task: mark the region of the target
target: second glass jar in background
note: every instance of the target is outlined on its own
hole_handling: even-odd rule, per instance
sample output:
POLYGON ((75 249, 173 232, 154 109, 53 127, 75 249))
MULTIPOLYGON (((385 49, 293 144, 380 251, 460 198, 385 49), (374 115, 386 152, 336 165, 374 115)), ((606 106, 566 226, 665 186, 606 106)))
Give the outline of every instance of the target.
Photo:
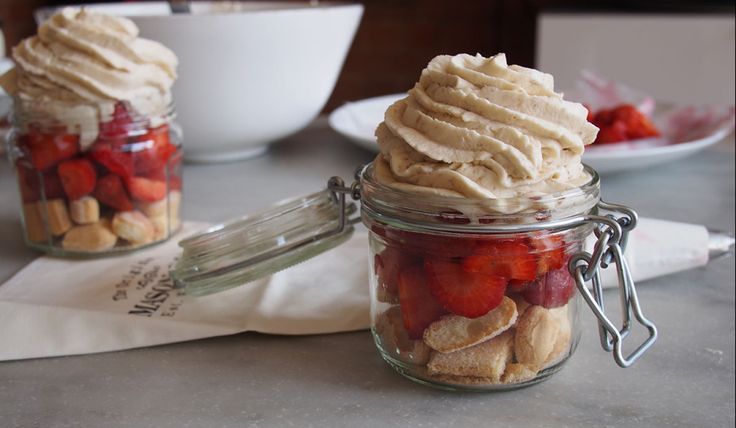
POLYGON ((56 255, 69 256, 95 256, 123 252, 148 246, 168 239, 180 226, 182 148, 180 129, 174 121, 173 107, 167 106, 164 111, 141 115, 130 103, 121 101, 102 105, 70 105, 42 108, 35 104, 25 105, 22 100, 14 100, 13 129, 7 138, 10 160, 15 170, 21 203, 21 215, 26 243, 31 247, 56 255))

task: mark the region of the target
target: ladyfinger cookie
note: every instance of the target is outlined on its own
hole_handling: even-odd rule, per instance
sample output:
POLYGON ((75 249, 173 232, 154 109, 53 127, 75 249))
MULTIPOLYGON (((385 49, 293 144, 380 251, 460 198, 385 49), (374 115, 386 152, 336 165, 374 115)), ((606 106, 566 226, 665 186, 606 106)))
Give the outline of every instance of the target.
POLYGON ((42 242, 47 241, 49 237, 39 208, 39 203, 27 203, 22 206, 23 213, 26 236, 29 241, 34 242, 42 242))
MULTIPOLYGON (((64 199, 48 199, 45 205, 47 218, 49 229, 52 235, 57 236, 63 235, 66 232, 72 227, 72 223, 70 219, 66 204, 64 199)), ((44 207, 44 204, 40 203, 38 205, 39 209, 43 211, 44 207)), ((43 219, 43 212, 40 213, 43 219)))
POLYGON ((423 365, 428 362, 431 350, 422 340, 414 340, 410 339, 408 333, 404 327, 400 307, 398 306, 392 306, 377 317, 376 324, 376 332, 379 336, 381 340, 382 348, 393 356, 403 361, 413 364, 423 365))
POLYGON ((483 316, 473 319, 455 315, 447 315, 432 323, 425 331, 423 336, 425 343, 435 350, 445 353, 454 352, 494 338, 512 326, 517 320, 516 306, 513 300, 505 296, 500 305, 483 316))
POLYGON ((494 382, 500 382, 502 376, 506 369, 506 365, 512 361, 513 355, 513 331, 507 331, 498 336, 474 346, 450 353, 432 352, 427 366, 429 375, 469 376, 487 378, 494 382))
POLYGON ((70 215, 74 223, 83 225, 86 224, 92 224, 98 222, 100 217, 99 203, 93 196, 85 196, 81 198, 70 202, 69 207, 70 215))
POLYGON ((533 305, 527 309, 517 324, 514 345, 514 349, 517 362, 528 366, 535 369, 541 368, 546 362, 553 350, 560 328, 560 324, 555 313, 541 306, 533 305))
POLYGON ((117 236, 110 231, 104 224, 99 222, 95 223, 73 227, 66 233, 62 242, 63 248, 69 250, 95 252, 107 250, 113 248, 117 241, 117 236))
POLYGON ((112 230, 117 236, 126 240, 135 245, 140 245, 152 242, 155 235, 155 228, 151 221, 142 213, 138 211, 128 211, 124 212, 116 212, 112 220, 112 230))

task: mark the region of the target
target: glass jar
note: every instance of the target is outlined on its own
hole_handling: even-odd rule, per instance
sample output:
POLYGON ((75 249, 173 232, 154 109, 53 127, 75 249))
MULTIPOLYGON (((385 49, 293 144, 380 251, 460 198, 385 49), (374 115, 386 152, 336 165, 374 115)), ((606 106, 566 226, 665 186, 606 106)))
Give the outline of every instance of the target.
POLYGON ((28 246, 58 256, 96 256, 118 253, 146 247, 166 240, 180 228, 182 141, 172 105, 142 115, 140 105, 124 101, 95 104, 43 103, 16 97, 12 116, 13 128, 7 137, 8 153, 16 175, 21 203, 21 216, 25 240, 28 246))
POLYGON ((359 171, 353 184, 347 188, 340 178, 331 178, 325 191, 283 203, 259 215, 238 219, 181 242, 184 251, 170 277, 190 294, 203 295, 237 286, 285 268, 344 242, 353 230, 353 224, 362 220, 369 230, 370 298, 371 332, 381 357, 402 375, 420 383, 452 390, 502 390, 535 384, 560 370, 574 351, 580 338, 580 309, 584 300, 598 318, 601 344, 622 368, 633 364, 657 339, 656 327, 643 316, 623 252, 628 232, 636 226, 636 213, 628 208, 600 201, 599 175, 586 166, 591 179, 580 187, 552 195, 524 198, 484 200, 409 193, 378 183, 372 164, 359 171), (618 275, 623 327, 615 327, 605 314, 599 270, 614 265, 618 275), (633 326, 633 318, 648 330, 649 337, 627 356, 621 346, 633 326), (598 237, 591 254, 584 252, 585 239, 593 233, 598 237), (347 200, 348 195, 361 203, 361 216, 352 216, 356 206, 347 200))

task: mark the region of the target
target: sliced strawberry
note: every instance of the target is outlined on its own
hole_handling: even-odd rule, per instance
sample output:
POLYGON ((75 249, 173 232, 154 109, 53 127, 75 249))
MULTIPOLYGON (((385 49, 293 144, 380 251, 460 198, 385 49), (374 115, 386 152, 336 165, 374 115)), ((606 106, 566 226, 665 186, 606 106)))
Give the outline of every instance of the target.
POLYGON ((458 315, 470 318, 480 317, 496 307, 501 303, 508 282, 506 278, 482 273, 473 273, 465 271, 459 263, 441 260, 425 260, 424 266, 427 274, 427 279, 431 293, 448 311, 458 315))
POLYGON ((617 120, 611 124, 607 126, 601 126, 596 139, 594 143, 601 144, 607 144, 619 142, 624 141, 628 139, 627 134, 627 128, 623 121, 617 120))
POLYGON ((109 174, 100 178, 94 191, 94 196, 102 203, 118 211, 131 211, 134 207, 126 192, 121 178, 114 174, 109 174))
POLYGON ((76 135, 66 134, 62 132, 56 133, 40 132, 31 128, 27 138, 22 139, 21 144, 25 143, 31 163, 38 170, 44 170, 53 166, 64 160, 69 159, 78 153, 79 149, 79 137, 76 135))
POLYGON ((472 240, 464 236, 432 234, 426 233, 420 233, 394 229, 385 229, 385 238, 389 245, 395 246, 400 248, 404 251, 413 253, 419 255, 447 259, 469 255, 472 251, 472 240))
POLYGON ((133 153, 135 173, 142 175, 151 171, 165 171, 166 166, 168 161, 178 148, 169 142, 169 129, 166 124, 151 130, 142 136, 131 138, 130 142, 133 147, 133 153))
POLYGON ((134 165, 132 156, 129 152, 123 151, 125 140, 111 140, 100 139, 92 147, 90 151, 90 157, 96 162, 104 167, 109 171, 123 178, 127 178, 133 176, 134 172, 134 165))
POLYGON ((65 193, 63 187, 61 180, 58 175, 56 171, 52 169, 43 173, 43 189, 46 199, 54 199, 63 197, 65 193))
POLYGON ((171 176, 169 180, 169 188, 172 190, 176 190, 181 191, 182 189, 182 180, 180 177, 176 176, 171 176))
POLYGON ((520 240, 502 239, 484 239, 476 241, 472 255, 467 257, 463 261, 463 268, 468 272, 480 273, 512 279, 529 281, 537 278, 537 263, 530 247, 524 242, 520 240))
POLYGON ((20 161, 16 163, 17 179, 22 200, 25 203, 32 203, 37 201, 40 199, 41 191, 39 175, 38 171, 20 161))
POLYGON ((154 202, 162 199, 166 196, 167 190, 167 186, 165 181, 161 181, 153 180, 142 177, 132 177, 125 181, 127 188, 132 198, 139 201, 148 202, 154 202))
POLYGON ((434 298, 430 292, 428 286, 424 268, 420 265, 416 265, 403 270, 399 273, 398 286, 399 301, 402 315, 403 323, 411 339, 421 339, 424 331, 430 324, 436 320, 446 312, 438 302, 434 298))
POLYGON ((565 260, 565 244, 561 235, 554 235, 543 233, 530 237, 529 242, 538 260, 538 274, 543 274, 547 272, 561 268, 565 260))
POLYGON ((128 134, 133 121, 125 106, 122 102, 115 103, 114 111, 110 120, 106 122, 101 122, 99 125, 99 133, 101 138, 106 139, 112 139, 125 138, 128 134))
POLYGON ((90 193, 94 190, 96 182, 96 172, 91 162, 86 159, 75 159, 62 162, 58 167, 58 174, 65 193, 71 200, 75 200, 90 193))
POLYGON ((511 292, 515 292, 519 293, 525 291, 533 282, 534 281, 529 281, 512 279, 510 281, 509 279, 508 290, 511 292))
POLYGON ((398 292, 399 272, 414 266, 421 264, 421 260, 408 254, 397 247, 391 246, 387 246, 380 254, 376 254, 375 261, 375 269, 380 285, 389 293, 394 295, 398 292))
POLYGON ((570 300, 574 293, 576 288, 574 280, 568 271, 566 266, 559 269, 548 272, 541 276, 526 289, 523 294, 524 299, 529 303, 535 305, 540 305, 546 308, 551 308, 563 306, 570 300))

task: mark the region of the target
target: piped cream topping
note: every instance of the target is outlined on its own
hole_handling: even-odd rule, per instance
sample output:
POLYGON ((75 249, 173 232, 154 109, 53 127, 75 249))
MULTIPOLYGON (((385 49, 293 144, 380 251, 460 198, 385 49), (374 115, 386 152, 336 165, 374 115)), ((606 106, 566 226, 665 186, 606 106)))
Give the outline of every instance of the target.
POLYGON ((24 40, 13 49, 13 57, 17 66, 15 72, 3 79, 2 86, 24 103, 23 108, 44 112, 65 123, 72 131, 81 133, 83 147, 96 139, 96 123, 105 120, 113 110, 112 106, 117 100, 128 101, 138 113, 144 116, 160 114, 165 111, 171 102, 171 88, 176 78, 177 59, 173 52, 159 43, 138 37, 138 27, 129 19, 101 14, 85 9, 65 8, 40 25, 37 35, 24 40), (82 116, 70 115, 70 108, 82 116))
POLYGON ((580 162, 585 145, 594 142, 598 129, 587 121, 587 110, 581 104, 565 101, 561 94, 554 92, 553 76, 531 69, 507 64, 505 54, 490 57, 463 55, 435 57, 422 72, 421 77, 405 98, 390 106, 376 132, 381 153, 376 160, 376 176, 381 182, 404 190, 441 195, 474 198, 504 198, 544 195, 578 187, 590 179, 580 162))

